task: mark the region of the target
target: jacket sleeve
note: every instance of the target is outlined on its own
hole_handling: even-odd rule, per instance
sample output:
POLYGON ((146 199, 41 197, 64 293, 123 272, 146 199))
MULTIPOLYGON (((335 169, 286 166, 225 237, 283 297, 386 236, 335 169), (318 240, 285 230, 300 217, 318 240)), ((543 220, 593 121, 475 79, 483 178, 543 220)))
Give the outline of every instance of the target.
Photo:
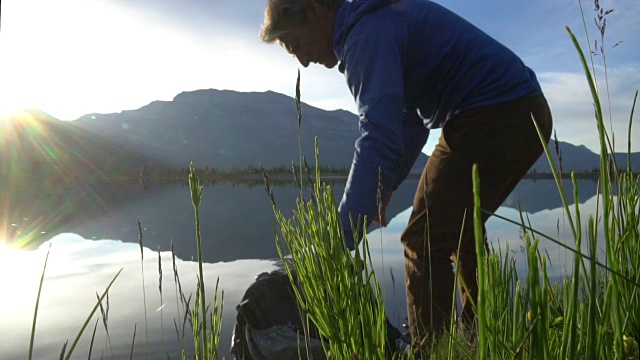
POLYGON ((343 224, 346 244, 349 249, 354 249, 358 240, 366 230, 363 226, 365 219, 367 224, 374 220, 379 212, 378 204, 390 194, 407 175, 428 135, 427 129, 415 132, 417 125, 422 121, 405 121, 402 61, 402 45, 393 29, 393 23, 380 24, 376 21, 361 21, 350 33, 341 56, 341 67, 359 110, 359 126, 361 134, 355 145, 355 150, 351 168, 339 209, 341 220, 343 224), (404 123, 411 124, 405 129, 404 123))
POLYGON ((425 145, 429 135, 430 131, 424 124, 422 120, 415 111, 410 112, 405 112, 403 120, 403 142, 404 152, 403 161, 395 183, 392 188, 392 192, 396 190, 406 178, 425 145))

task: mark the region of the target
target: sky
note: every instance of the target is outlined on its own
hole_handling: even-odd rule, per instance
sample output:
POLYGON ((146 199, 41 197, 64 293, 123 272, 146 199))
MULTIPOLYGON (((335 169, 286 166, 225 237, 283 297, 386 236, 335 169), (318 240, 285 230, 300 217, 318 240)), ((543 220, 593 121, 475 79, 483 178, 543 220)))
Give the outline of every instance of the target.
MULTIPOLYGON (((180 92, 211 88, 241 91, 273 91, 294 96, 297 71, 301 69, 301 96, 303 102, 328 110, 340 108, 355 112, 354 101, 338 69, 329 70, 317 64, 303 69, 298 61, 277 45, 262 43, 258 38, 266 0, 2 0, 1 5, 0 40, 0 112, 10 111, 19 106, 37 107, 62 120, 74 120, 87 113, 110 113, 139 108, 155 100, 170 100, 180 92)), ((576 51, 565 29, 569 25, 586 51, 587 44, 579 0, 487 0, 483 1, 437 0, 442 4, 465 18, 513 50, 536 72, 551 107, 558 139, 585 146, 598 152, 598 140, 590 92, 576 51)), ((606 106, 607 126, 613 126, 617 151, 626 151, 629 119, 635 92, 640 84, 640 0, 602 0, 601 7, 615 10, 608 15, 604 44, 608 83, 606 83, 602 55, 595 56, 595 69, 600 91, 604 95, 608 86, 611 107, 611 119, 606 106)), ((599 34, 594 22, 593 1, 585 0, 582 4, 591 47, 599 34)), ((440 132, 434 131, 424 151, 429 154, 440 132)), ((632 129, 632 139, 640 139, 640 124, 632 129)), ((636 140, 632 151, 640 151, 640 141, 636 140)))

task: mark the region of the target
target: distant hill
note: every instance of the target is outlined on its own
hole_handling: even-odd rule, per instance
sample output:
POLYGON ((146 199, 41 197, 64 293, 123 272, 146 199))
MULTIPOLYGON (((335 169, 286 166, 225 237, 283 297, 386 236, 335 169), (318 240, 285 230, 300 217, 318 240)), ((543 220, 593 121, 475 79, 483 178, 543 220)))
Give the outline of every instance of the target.
MULTIPOLYGON (((274 92, 244 93, 209 89, 181 93, 171 101, 155 101, 139 109, 115 114, 88 114, 73 122, 79 128, 91 133, 108 135, 112 140, 122 144, 135 144, 138 150, 150 156, 158 156, 174 166, 184 167, 192 161, 199 167, 211 166, 221 169, 254 167, 290 166, 292 161, 298 162, 298 123, 295 103, 292 98, 274 92)), ((321 164, 327 166, 350 167, 355 140, 359 134, 356 115, 343 110, 326 111, 302 103, 302 119, 301 128, 303 151, 311 165, 314 157, 314 137, 318 136, 319 140, 321 164)))
MULTIPOLYGON (((273 92, 240 92, 209 89, 180 93, 171 101, 155 101, 138 109, 109 114, 87 114, 74 121, 62 122, 40 111, 32 111, 30 120, 12 121, 0 135, 0 142, 2 146, 0 175, 18 171, 32 175, 55 173, 63 177, 74 175, 108 176, 138 174, 142 165, 152 171, 169 167, 185 168, 192 160, 197 167, 213 167, 221 169, 256 167, 291 166, 292 161, 298 162, 298 123, 294 100, 287 96, 273 92)), ((351 165, 355 139, 359 136, 357 116, 344 110, 326 111, 303 103, 301 129, 303 152, 313 165, 314 137, 319 139, 321 165, 347 168, 351 165)), ((599 156, 585 147, 560 142, 564 170, 588 171, 599 167, 599 156)), ((549 172, 549 164, 543 156, 533 167, 539 172, 549 172)), ((414 172, 420 173, 428 157, 422 154, 414 167, 414 172)), ((640 153, 633 153, 632 160, 634 166, 640 169, 640 153)), ((626 155, 618 155, 619 163, 626 164, 626 155)))
POLYGON ((0 186, 8 184, 11 177, 19 177, 22 181, 28 178, 48 178, 52 181, 62 181, 66 179, 87 176, 112 176, 137 174, 142 166, 166 166, 161 157, 150 157, 137 150, 135 146, 123 146, 112 141, 108 134, 97 134, 76 126, 71 123, 58 120, 39 110, 30 110, 19 114, 12 115, 9 122, 0 123, 0 176, 5 180, 0 186))
MULTIPOLYGON (((562 158, 562 169, 565 174, 572 170, 579 171, 589 171, 600 168, 600 155, 593 152, 583 145, 578 146, 562 141, 558 141, 558 148, 562 158)), ((539 172, 550 172, 550 166, 547 158, 543 155, 534 165, 532 168, 539 172)), ((616 159, 618 167, 627 168, 627 153, 616 153, 616 159)), ((636 152, 631 154, 631 163, 636 171, 640 171, 640 153, 636 152)), ((559 164, 558 155, 555 150, 555 141, 551 140, 549 144, 550 150, 554 163, 558 169, 559 164)))
MULTIPOLYGON (((14 116, 11 121, 0 123, 0 209, 11 209, 12 219, 40 219, 31 222, 34 226, 45 225, 50 229, 70 229, 87 219, 108 217, 115 208, 157 195, 164 190, 152 187, 148 190, 140 179, 128 179, 125 185, 107 178, 117 176, 137 176, 144 165, 151 171, 170 168, 185 168, 192 161, 199 167, 214 167, 224 169, 263 165, 268 168, 274 166, 290 166, 292 161, 298 162, 298 131, 297 116, 293 98, 272 92, 252 93, 212 90, 201 90, 179 94, 171 101, 155 101, 139 109, 112 114, 88 114, 75 121, 63 122, 37 110, 14 116), (98 183, 79 181, 86 177, 97 178, 98 183)), ((305 155, 313 162, 313 138, 319 137, 321 163, 327 166, 350 167, 354 143, 359 134, 357 116, 347 111, 326 111, 303 104, 302 139, 305 155)), ((588 171, 599 167, 599 156, 585 147, 559 142, 564 172, 571 170, 588 171)), ((539 187, 524 186, 516 196, 507 200, 506 206, 514 206, 516 198, 531 198, 529 211, 547 208, 539 187)), ((410 198, 415 188, 414 182, 406 182, 398 191, 398 198, 410 198)), ((387 212, 390 218, 406 209, 406 204, 392 202, 387 212)), ((533 167, 539 172, 549 172, 549 166, 544 156, 533 167)), ((414 167, 414 173, 420 173, 428 157, 422 154, 414 167)), ((636 169, 640 169, 640 153, 633 153, 632 161, 636 169)), ((135 239, 137 230, 135 221, 126 236, 135 239)), ((626 155, 618 155, 619 166, 626 164, 626 155)), ((106 229, 105 236, 122 229, 106 229)), ((595 193, 595 185, 589 184, 588 190, 595 193)), ((247 209, 238 198, 239 209, 247 209)))
MULTIPOLYGON (((173 166, 184 167, 192 161, 199 167, 209 166, 224 169, 263 165, 267 167, 284 165, 289 167, 292 160, 298 162, 298 125, 294 100, 288 96, 269 91, 247 93, 224 90, 207 89, 180 93, 171 101, 155 101, 139 109, 111 114, 88 114, 71 123, 89 133, 108 137, 117 143, 152 157, 158 157, 173 166)), ((311 163, 314 152, 313 148, 315 135, 319 138, 321 164, 327 166, 350 167, 355 139, 359 136, 357 115, 344 110, 326 111, 303 103, 301 128, 303 151, 311 163)), ((599 155, 582 146, 560 141, 558 146, 562 154, 563 171, 587 171, 599 167, 599 155)), ((550 172, 549 164, 544 156, 533 167, 539 172, 550 172)), ((412 171, 420 173, 428 157, 421 155, 412 171)), ((633 165, 640 169, 640 153, 633 153, 632 158, 633 165)), ((626 164, 626 154, 617 154, 618 164, 626 164)), ((558 164, 553 140, 551 146, 554 160, 558 164)))

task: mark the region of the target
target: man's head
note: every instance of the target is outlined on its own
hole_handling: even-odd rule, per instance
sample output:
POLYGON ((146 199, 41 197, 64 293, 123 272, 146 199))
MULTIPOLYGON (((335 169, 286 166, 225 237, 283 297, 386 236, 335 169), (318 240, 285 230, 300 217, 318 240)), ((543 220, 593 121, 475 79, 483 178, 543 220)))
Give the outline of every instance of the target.
POLYGON ((333 39, 335 19, 337 10, 344 0, 268 0, 265 11, 264 22, 260 34, 261 40, 270 43, 277 42, 298 59, 301 64, 306 67, 313 62, 322 64, 328 68, 333 68, 338 61, 333 50, 333 39))

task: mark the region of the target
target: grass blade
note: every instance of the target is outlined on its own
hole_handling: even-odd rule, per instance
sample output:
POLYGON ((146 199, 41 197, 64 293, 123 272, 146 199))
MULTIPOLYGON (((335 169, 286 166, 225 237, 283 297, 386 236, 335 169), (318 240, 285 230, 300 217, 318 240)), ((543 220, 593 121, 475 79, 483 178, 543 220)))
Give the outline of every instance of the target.
POLYGON ((141 270, 142 282, 143 298, 144 312, 145 324, 146 348, 148 353, 148 346, 149 342, 148 331, 147 310, 146 301, 146 288, 145 284, 144 265, 144 259, 143 238, 143 234, 141 224, 139 217, 138 217, 137 221, 139 233, 139 244, 141 255, 141 270))
POLYGON ((480 184, 478 166, 474 164, 472 170, 473 191, 474 199, 474 226, 476 255, 478 260, 477 277, 482 280, 478 282, 478 296, 476 300, 477 317, 478 325, 479 351, 478 355, 480 359, 487 359, 487 332, 486 307, 484 303, 486 295, 486 290, 484 287, 485 271, 484 246, 482 228, 482 219, 480 199, 480 184))
POLYGON ((133 358, 133 353, 135 341, 137 325, 137 323, 134 324, 134 329, 132 341, 130 351, 130 358, 128 359, 132 360, 133 358))
POLYGON ((61 360, 62 360, 65 354, 67 345, 68 345, 68 339, 63 345, 59 358, 61 360))
POLYGON ((92 359, 91 358, 92 351, 95 338, 96 330, 97 330, 97 326, 99 319, 96 319, 96 323, 95 323, 92 335, 89 349, 88 360, 92 359))
MULTIPOLYGON (((197 245, 198 255, 199 281, 198 289, 199 291, 199 297, 195 299, 200 301, 202 317, 202 339, 203 355, 208 354, 207 318, 204 277, 203 266, 202 247, 200 225, 199 207, 202 197, 203 189, 199 182, 194 165, 191 162, 190 167, 189 182, 192 200, 192 204, 194 208, 195 216, 195 225, 197 245)), ((196 332, 197 328, 194 328, 194 337, 196 337, 196 332)), ((193 322, 197 322, 196 318, 193 322)))
POLYGON ((98 309, 100 304, 117 278, 120 274, 123 269, 122 267, 116 274, 102 294, 99 300, 95 305, 87 318, 78 333, 76 337, 64 359, 68 360, 73 352, 80 338, 87 326, 90 320, 98 309))
POLYGON ((38 311, 42 288, 48 260, 51 245, 50 243, 47 253, 39 285, 34 312, 31 335, 30 338, 30 342, 28 359, 31 360, 32 358, 34 341, 35 335, 35 331, 38 311))

